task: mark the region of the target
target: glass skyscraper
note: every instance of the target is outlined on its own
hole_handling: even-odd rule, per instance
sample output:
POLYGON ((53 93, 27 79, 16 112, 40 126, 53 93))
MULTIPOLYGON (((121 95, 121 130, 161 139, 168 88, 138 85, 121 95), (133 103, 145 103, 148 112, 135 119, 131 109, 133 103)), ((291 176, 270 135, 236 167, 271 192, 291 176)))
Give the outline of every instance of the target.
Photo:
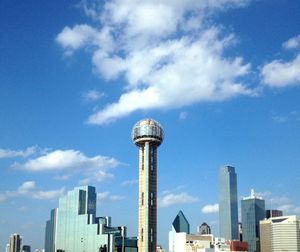
POLYGON ((235 172, 235 168, 231 166, 225 166, 220 169, 219 174, 219 222, 220 236, 228 240, 238 240, 238 212, 237 189, 237 176, 235 172))
POLYGON ((176 251, 176 242, 177 238, 176 235, 177 233, 186 234, 190 234, 190 225, 188 221, 181 210, 176 216, 172 224, 172 229, 169 233, 169 252, 173 252, 176 251))
POLYGON ((125 247, 124 251, 137 251, 136 239, 132 239, 126 238, 126 227, 111 227, 111 221, 110 217, 96 217, 96 194, 95 187, 89 186, 80 186, 82 187, 77 187, 73 190, 68 192, 67 195, 59 199, 59 207, 51 211, 51 217, 46 225, 45 248, 45 252, 55 252, 59 251, 64 252, 83 252, 97 251, 113 252, 118 246, 125 247))
POLYGON ((249 242, 248 243, 248 252, 260 252, 259 237, 260 237, 259 232, 259 221, 264 219, 265 217, 265 202, 262 198, 255 195, 254 190, 251 190, 251 195, 248 197, 244 197, 242 201, 241 202, 242 222, 243 226, 243 241, 249 242))
POLYGON ((174 229, 176 233, 183 232, 187 233, 188 235, 190 232, 190 225, 183 213, 184 212, 180 211, 179 212, 175 218, 172 224, 172 226, 174 229))
POLYGON ((46 222, 45 239, 45 252, 51 252, 55 251, 56 252, 55 247, 56 228, 57 224, 57 208, 56 208, 52 210, 51 211, 50 218, 51 219, 46 222))

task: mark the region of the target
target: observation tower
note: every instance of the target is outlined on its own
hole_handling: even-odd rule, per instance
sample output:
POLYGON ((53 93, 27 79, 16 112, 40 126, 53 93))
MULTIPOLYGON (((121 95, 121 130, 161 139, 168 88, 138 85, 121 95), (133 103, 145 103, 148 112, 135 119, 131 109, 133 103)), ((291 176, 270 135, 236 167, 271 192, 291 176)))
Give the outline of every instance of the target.
POLYGON ((163 142, 163 130, 160 124, 152 119, 143 119, 135 124, 132 130, 132 140, 139 148, 139 200, 138 204, 139 206, 138 229, 138 248, 139 252, 156 252, 157 238, 157 147, 163 142))

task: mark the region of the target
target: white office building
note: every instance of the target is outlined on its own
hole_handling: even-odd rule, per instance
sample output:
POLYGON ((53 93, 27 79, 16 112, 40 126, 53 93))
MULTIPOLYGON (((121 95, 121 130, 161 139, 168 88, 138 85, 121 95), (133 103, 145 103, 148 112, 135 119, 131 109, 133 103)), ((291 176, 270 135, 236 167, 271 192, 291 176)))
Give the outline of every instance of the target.
POLYGON ((261 249, 262 252, 279 252, 283 251, 290 252, 300 252, 300 226, 299 221, 296 215, 291 216, 286 216, 274 217, 260 221, 260 227, 261 249))

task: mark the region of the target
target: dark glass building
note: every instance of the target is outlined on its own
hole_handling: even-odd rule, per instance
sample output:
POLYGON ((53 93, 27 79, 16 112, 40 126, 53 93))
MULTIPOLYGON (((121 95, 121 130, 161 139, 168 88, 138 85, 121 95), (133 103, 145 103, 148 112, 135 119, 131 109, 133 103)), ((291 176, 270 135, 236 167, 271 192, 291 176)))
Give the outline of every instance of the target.
POLYGON ((259 222, 265 218, 265 202, 262 198, 255 195, 254 190, 251 190, 251 195, 248 197, 244 197, 241 203, 242 222, 243 226, 243 241, 249 242, 248 243, 248 252, 258 252, 260 251, 260 247, 259 238, 260 237, 259 222))
POLYGON ((199 226, 198 226, 197 230, 198 234, 202 235, 211 234, 211 229, 209 225, 205 222, 203 223, 199 226))
POLYGON ((238 233, 238 212, 237 189, 237 176, 235 172, 235 168, 231 166, 225 166, 220 169, 219 174, 219 222, 220 236, 228 240, 239 240, 238 233))
POLYGON ((266 211, 266 218, 268 219, 272 217, 279 217, 283 216, 283 211, 274 209, 269 209, 267 210, 266 211))
POLYGON ((173 227, 176 233, 183 232, 187 233, 188 235, 190 232, 190 225, 183 213, 184 212, 180 211, 179 212, 175 218, 172 224, 173 227))
POLYGON ((49 219, 46 223, 45 238, 45 245, 44 243, 45 248, 45 252, 56 252, 55 249, 55 234, 57 223, 57 208, 53 209, 52 208, 50 215, 50 221, 49 219))
POLYGON ((28 245, 23 245, 22 248, 22 252, 31 252, 31 247, 28 245))

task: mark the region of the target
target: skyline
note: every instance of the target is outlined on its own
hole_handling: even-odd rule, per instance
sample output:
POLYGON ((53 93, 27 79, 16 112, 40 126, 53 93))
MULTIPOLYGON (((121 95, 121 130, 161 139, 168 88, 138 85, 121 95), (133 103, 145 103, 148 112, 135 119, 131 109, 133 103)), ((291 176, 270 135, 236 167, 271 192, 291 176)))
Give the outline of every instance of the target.
POLYGON ((135 123, 144 118, 152 118, 162 124, 165 134, 164 144, 159 148, 158 167, 158 243, 167 248, 168 233, 179 210, 183 211, 191 226, 191 233, 196 233, 196 227, 205 221, 212 229, 212 233, 218 234, 218 188, 217 184, 219 168, 230 164, 236 168, 239 208, 243 196, 247 196, 253 187, 266 201, 266 208, 281 208, 285 214, 300 214, 299 188, 300 108, 299 100, 300 94, 300 2, 293 0, 286 4, 284 0, 165 1, 160 3, 156 1, 107 1, 103 6, 101 1, 30 1, 5 0, 0 3, 0 29, 3 35, 0 40, 0 175, 4 178, 0 186, 0 217, 0 234, 0 249, 4 249, 10 234, 17 232, 21 234, 25 243, 35 248, 42 248, 45 223, 49 218, 51 209, 58 205, 57 199, 78 185, 89 184, 97 188, 98 197, 97 216, 110 215, 114 226, 126 225, 130 235, 137 235, 138 179, 138 151, 131 140, 131 130, 135 123), (116 209, 132 213, 129 218, 116 209))

